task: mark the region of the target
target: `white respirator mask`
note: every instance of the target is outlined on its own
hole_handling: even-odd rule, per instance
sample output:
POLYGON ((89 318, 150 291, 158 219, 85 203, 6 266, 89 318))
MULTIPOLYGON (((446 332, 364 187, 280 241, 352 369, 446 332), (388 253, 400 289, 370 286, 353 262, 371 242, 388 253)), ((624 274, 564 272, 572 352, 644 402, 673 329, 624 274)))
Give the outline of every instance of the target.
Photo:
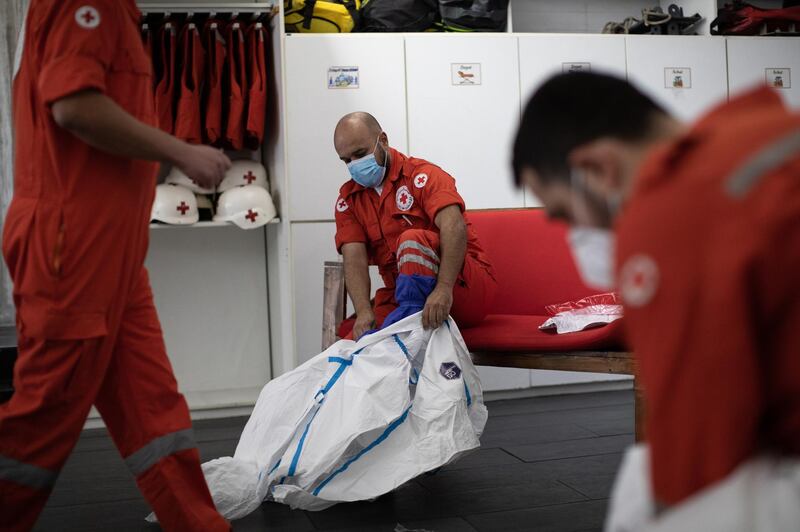
POLYGON ((578 271, 584 282, 588 287, 610 291, 614 289, 614 269, 615 237, 611 230, 591 227, 579 226, 570 228, 567 239, 578 271))
MULTIPOLYGON (((609 229, 582 224, 578 220, 578 224, 569 229, 567 239, 577 268, 585 284, 590 287, 607 291, 615 289, 615 267, 614 260, 616 248, 616 240, 613 231, 609 229)), ((584 196, 592 193, 587 188, 584 177, 574 168, 571 172, 571 178, 573 191, 583 191, 584 196)), ((607 198, 608 215, 612 218, 619 211, 621 203, 621 195, 617 194, 611 198, 607 198)), ((573 214, 578 211, 573 202, 573 214)))

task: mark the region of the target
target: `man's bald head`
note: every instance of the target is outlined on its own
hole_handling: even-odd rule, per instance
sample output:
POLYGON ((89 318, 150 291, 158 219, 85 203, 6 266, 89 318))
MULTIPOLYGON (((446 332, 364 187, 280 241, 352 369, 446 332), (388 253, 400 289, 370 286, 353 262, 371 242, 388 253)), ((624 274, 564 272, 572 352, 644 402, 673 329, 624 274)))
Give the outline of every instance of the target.
POLYGON ((341 160, 347 163, 370 154, 375 150, 377 142, 381 144, 385 150, 376 151, 376 158, 379 164, 385 165, 385 155, 388 151, 388 139, 376 118, 368 112, 353 112, 342 117, 337 124, 334 134, 334 146, 341 160))

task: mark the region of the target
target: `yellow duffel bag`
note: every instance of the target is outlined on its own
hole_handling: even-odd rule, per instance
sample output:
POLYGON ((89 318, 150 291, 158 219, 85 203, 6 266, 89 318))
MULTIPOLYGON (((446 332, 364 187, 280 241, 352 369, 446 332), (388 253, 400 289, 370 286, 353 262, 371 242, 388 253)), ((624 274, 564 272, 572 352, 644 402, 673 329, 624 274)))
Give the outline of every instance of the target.
POLYGON ((292 33, 342 33, 351 32, 358 24, 359 17, 358 12, 364 3, 360 0, 335 0, 331 1, 309 0, 284 0, 284 11, 286 31, 292 33))

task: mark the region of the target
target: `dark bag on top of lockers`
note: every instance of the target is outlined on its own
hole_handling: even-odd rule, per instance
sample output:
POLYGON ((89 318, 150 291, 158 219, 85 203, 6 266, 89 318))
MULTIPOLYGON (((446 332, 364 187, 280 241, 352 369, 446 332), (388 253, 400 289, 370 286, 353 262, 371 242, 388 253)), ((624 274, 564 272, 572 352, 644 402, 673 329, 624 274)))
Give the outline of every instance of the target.
POLYGON ((731 4, 727 4, 718 10, 718 16, 710 25, 711 34, 716 35, 796 35, 800 34, 800 6, 791 7, 791 2, 784 2, 784 9, 765 9, 740 1, 736 1, 731 4))
POLYGON ((508 9, 509 0, 438 0, 439 9, 443 25, 446 29, 481 31, 504 31, 507 25, 508 9))
POLYGON ((362 0, 284 0, 284 16, 286 31, 290 33, 343 33, 355 31, 359 24, 359 10, 362 6, 362 0))
POLYGON ((437 0, 368 0, 360 11, 360 24, 355 31, 364 32, 413 32, 424 31, 434 26, 438 13, 438 7, 437 0))

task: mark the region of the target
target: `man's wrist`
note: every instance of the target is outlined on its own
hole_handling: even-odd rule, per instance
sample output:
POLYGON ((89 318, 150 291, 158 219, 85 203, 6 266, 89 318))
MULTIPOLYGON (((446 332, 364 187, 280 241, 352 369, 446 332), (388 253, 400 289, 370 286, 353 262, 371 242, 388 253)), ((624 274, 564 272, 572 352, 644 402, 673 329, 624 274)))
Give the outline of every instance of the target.
POLYGON ((453 292, 452 291, 454 287, 454 283, 449 282, 441 280, 438 280, 435 289, 440 290, 445 290, 451 292, 453 292))

